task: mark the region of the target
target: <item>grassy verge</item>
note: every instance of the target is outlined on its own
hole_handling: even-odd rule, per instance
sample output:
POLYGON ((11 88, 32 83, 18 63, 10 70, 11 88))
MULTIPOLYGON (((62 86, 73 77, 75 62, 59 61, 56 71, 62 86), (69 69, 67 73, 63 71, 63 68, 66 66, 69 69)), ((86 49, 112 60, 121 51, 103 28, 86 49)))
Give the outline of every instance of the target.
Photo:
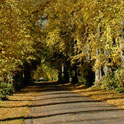
POLYGON ((77 85, 65 84, 65 86, 63 87, 68 88, 73 91, 81 94, 84 96, 87 96, 92 98, 96 100, 100 100, 108 103, 109 104, 115 105, 116 106, 122 109, 124 109, 124 94, 120 94, 114 91, 105 90, 97 86, 93 86, 89 88, 85 88, 87 87, 83 85, 77 85))
POLYGON ((23 119, 18 119, 18 120, 6 121, 1 121, 0 124, 23 124, 24 120, 23 122, 23 119))
POLYGON ((32 92, 33 88, 32 90, 32 87, 29 87, 22 89, 20 92, 16 93, 12 96, 8 96, 8 100, 6 101, 0 101, 0 124, 23 124, 24 122, 23 118, 29 117, 28 116, 30 111, 29 107, 34 99, 36 95, 36 92, 32 92))

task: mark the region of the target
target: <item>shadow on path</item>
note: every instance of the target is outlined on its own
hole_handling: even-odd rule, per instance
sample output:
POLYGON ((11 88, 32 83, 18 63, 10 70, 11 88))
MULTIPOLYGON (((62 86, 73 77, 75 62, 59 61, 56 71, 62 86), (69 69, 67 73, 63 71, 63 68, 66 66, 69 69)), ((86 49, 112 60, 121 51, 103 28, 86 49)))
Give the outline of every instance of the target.
MULTIPOLYGON (((44 83, 40 82, 42 83, 37 83, 22 91, 23 93, 32 92, 36 92, 36 95, 35 99, 28 101, 32 101, 32 105, 26 105, 31 108, 30 109, 30 113, 28 117, 22 117, 10 118, 3 120, 5 121, 7 120, 24 119, 26 124, 102 124, 123 124, 124 122, 124 110, 121 110, 115 106, 109 105, 99 100, 94 100, 88 97, 86 97, 68 90, 64 88, 56 83, 52 83, 46 82, 44 83)), ((19 107, 27 107, 26 106, 16 106, 19 107)), ((11 100, 14 101, 18 101, 20 100, 11 100)), ((21 101, 27 101, 22 99, 21 101)), ((12 107, 7 107, 10 108, 15 106, 10 106, 12 107)))

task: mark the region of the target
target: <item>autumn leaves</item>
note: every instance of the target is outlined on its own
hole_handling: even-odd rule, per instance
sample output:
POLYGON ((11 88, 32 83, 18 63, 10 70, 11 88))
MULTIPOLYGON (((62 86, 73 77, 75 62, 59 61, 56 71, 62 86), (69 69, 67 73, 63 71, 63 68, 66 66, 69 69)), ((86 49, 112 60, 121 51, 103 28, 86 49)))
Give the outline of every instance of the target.
POLYGON ((11 81, 16 72, 24 69, 24 63, 28 63, 32 65, 32 61, 43 61, 53 68, 59 70, 60 73, 64 63, 64 68, 66 68, 68 75, 71 76, 71 73, 75 71, 76 76, 78 75, 77 72, 81 74, 88 70, 96 72, 96 82, 99 82, 104 75, 113 74, 114 71, 121 67, 123 62, 122 50, 123 34, 121 37, 120 35, 123 30, 124 7, 124 3, 120 0, 114 1, 110 0, 102 1, 83 0, 79 1, 75 0, 70 0, 66 1, 62 0, 55 0, 40 2, 37 0, 35 2, 31 0, 22 0, 21 2, 13 0, 13 2, 9 1, 0 4, 0 18, 1 31, 0 38, 0 47, 1 51, 0 56, 0 75, 6 79, 3 80, 11 81), (43 24, 44 20, 46 22, 43 24), (41 18, 45 16, 45 18, 41 18))

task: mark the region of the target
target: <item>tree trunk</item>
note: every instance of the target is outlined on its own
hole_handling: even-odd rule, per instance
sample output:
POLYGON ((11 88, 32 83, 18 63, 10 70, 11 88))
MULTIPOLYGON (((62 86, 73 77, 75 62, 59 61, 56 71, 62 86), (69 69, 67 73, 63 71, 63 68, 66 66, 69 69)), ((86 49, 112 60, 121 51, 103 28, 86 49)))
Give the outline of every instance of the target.
POLYGON ((76 65, 75 65, 72 70, 72 78, 71 83, 74 84, 78 83, 78 78, 77 69, 76 65))
POLYGON ((69 83, 69 70, 70 72, 69 68, 70 70, 69 66, 69 62, 66 62, 65 66, 64 64, 64 73, 63 82, 65 83, 69 83))
POLYGON ((92 86, 94 81, 95 81, 95 73, 93 72, 91 66, 87 71, 88 75, 86 75, 86 79, 87 81, 86 86, 88 87, 92 86))
MULTIPOLYGON (((120 44, 121 54, 120 52, 121 56, 121 64, 122 62, 121 67, 124 68, 124 38, 122 37, 120 37, 122 42, 120 44)), ((123 36, 123 35, 122 34, 122 36, 123 36)))
POLYGON ((32 69, 30 64, 29 63, 25 63, 24 66, 24 84, 25 86, 31 84, 32 82, 32 69))
POLYGON ((69 75, 67 71, 65 71, 64 74, 64 83, 69 83, 69 75))
POLYGON ((61 65, 59 70, 58 73, 58 82, 61 83, 62 83, 63 76, 62 72, 63 74, 62 70, 63 72, 63 66, 61 65))
POLYGON ((100 68, 96 69, 95 74, 95 85, 97 85, 100 80, 100 69, 98 69, 100 68))
MULTIPOLYGON (((95 72, 95 85, 97 85, 100 80, 100 67, 96 69, 95 72)), ((96 50, 96 56, 100 55, 99 54, 99 50, 97 48, 96 50)), ((97 57, 96 62, 100 60, 98 59, 97 57)))
POLYGON ((60 83, 62 80, 62 74, 61 70, 59 70, 58 75, 58 82, 60 83))
POLYGON ((13 76, 14 82, 14 88, 17 90, 19 90, 24 87, 23 80, 23 71, 19 71, 17 72, 16 73, 14 77, 13 76))
POLYGON ((105 77, 108 73, 108 68, 105 64, 104 69, 105 77))

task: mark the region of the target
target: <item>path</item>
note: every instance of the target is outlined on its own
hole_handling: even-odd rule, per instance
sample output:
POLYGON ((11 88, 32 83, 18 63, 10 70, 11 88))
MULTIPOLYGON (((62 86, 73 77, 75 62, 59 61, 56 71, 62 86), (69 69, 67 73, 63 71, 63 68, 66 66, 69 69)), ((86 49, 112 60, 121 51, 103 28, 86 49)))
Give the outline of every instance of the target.
POLYGON ((56 84, 44 83, 45 84, 40 83, 42 84, 37 84, 41 89, 38 90, 38 95, 34 101, 32 106, 30 109, 30 113, 29 118, 25 120, 25 123, 28 124, 124 124, 124 110, 120 110, 120 109, 111 105, 104 103, 100 101, 96 101, 88 97, 85 97, 81 95, 68 90, 64 89, 60 86, 56 84))

